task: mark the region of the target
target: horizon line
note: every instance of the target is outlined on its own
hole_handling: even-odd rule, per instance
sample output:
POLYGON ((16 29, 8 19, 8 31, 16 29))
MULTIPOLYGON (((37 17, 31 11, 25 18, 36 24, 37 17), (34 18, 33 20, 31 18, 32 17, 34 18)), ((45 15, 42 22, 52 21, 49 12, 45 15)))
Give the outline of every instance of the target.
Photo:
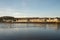
MULTIPOLYGON (((47 17, 53 18, 60 17, 60 16, 52 16, 54 17, 50 16, 39 16, 41 17, 35 16, 9 16, 12 17, 20 18, 23 17, 31 17, 42 18, 49 18, 47 17)), ((0 17, 4 17, 5 16, 0 16, 0 17)), ((9 17, 8 15, 7 17, 9 17)))

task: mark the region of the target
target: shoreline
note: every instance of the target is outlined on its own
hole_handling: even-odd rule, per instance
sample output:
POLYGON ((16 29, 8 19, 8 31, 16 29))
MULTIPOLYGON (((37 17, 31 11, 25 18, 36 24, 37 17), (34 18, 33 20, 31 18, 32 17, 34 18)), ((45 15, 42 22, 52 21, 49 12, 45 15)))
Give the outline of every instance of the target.
POLYGON ((39 24, 60 24, 60 22, 0 22, 1 23, 12 23, 10 24, 15 23, 26 23, 29 24, 27 23, 39 24))

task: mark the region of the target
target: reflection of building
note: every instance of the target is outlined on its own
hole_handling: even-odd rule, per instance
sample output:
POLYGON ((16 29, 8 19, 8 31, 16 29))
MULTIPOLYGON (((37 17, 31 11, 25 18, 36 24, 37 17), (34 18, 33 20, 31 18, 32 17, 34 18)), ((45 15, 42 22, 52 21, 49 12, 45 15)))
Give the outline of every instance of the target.
POLYGON ((56 30, 60 29, 60 24, 47 24, 46 27, 48 29, 56 30))
POLYGON ((60 24, 35 24, 34 28, 36 26, 37 27, 46 29, 50 30, 48 29, 52 30, 50 29, 55 30, 59 30, 60 28, 60 24))
POLYGON ((59 30, 60 28, 60 24, 57 24, 57 30, 59 30))

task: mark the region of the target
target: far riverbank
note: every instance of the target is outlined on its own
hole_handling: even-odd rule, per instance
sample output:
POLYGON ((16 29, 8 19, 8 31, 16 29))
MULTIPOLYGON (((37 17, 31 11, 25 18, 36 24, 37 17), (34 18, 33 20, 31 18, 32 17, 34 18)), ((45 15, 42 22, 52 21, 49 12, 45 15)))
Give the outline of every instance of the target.
POLYGON ((9 24, 16 23, 24 23, 29 24, 27 23, 38 24, 60 24, 60 22, 0 22, 1 23, 11 23, 9 24))

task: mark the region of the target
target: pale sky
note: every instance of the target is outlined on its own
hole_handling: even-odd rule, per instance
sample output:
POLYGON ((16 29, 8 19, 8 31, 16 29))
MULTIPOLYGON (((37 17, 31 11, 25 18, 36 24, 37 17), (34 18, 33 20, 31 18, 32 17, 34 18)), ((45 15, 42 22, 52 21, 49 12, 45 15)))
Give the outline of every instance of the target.
POLYGON ((22 17, 49 17, 47 16, 54 17, 60 17, 60 0, 0 0, 0 16, 9 16, 22 17))

